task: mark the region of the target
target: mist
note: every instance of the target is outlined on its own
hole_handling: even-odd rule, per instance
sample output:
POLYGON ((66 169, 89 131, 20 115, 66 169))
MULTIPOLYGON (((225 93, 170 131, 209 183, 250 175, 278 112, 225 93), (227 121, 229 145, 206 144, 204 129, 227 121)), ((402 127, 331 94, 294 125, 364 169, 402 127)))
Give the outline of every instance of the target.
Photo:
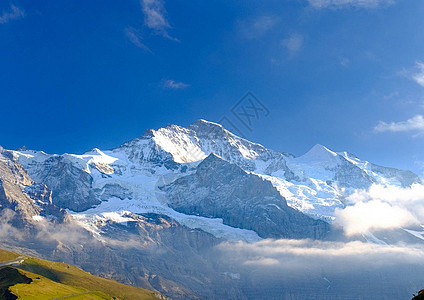
POLYGON ((220 262, 225 274, 230 274, 239 281, 239 284, 249 299, 259 298, 276 299, 410 299, 412 294, 424 286, 424 252, 421 245, 389 246, 366 243, 357 241, 345 243, 337 242, 327 242, 307 240, 283 240, 265 240, 251 244, 243 242, 231 243, 222 243, 215 248, 216 259, 220 262))
MULTIPOLYGON (((112 263, 118 274, 126 274, 120 278, 124 282, 144 286, 144 282, 139 279, 146 266, 169 275, 169 267, 179 270, 171 279, 178 282, 180 274, 209 282, 212 295, 220 291, 221 299, 231 298, 244 299, 410 299, 413 293, 424 287, 424 250, 421 244, 380 245, 358 241, 338 242, 310 240, 268 239, 253 243, 239 242, 223 242, 203 248, 198 252, 188 252, 186 247, 170 251, 169 244, 154 243, 134 230, 122 235, 109 235, 96 237, 74 222, 59 224, 44 219, 35 223, 36 233, 31 239, 32 247, 46 258, 73 263, 97 274, 106 276, 112 263), (165 262, 167 266, 162 270, 157 267, 158 262, 165 262)), ((8 223, 12 217, 9 212, 3 215, 0 230, 2 241, 16 239, 16 245, 24 246, 22 232, 8 223)), ((375 190, 357 193, 366 199, 359 201, 352 207, 379 201, 392 207, 397 206, 409 212, 407 202, 401 206, 397 196, 390 202, 384 202, 377 198, 375 190)))

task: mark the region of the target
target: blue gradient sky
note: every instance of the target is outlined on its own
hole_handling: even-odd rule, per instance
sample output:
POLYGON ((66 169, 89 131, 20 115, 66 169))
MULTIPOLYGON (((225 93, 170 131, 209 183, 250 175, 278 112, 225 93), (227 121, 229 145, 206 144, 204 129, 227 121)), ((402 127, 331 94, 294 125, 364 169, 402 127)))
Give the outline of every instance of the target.
POLYGON ((365 159, 384 165, 411 169, 421 174, 423 165, 424 113, 424 55, 424 0, 358 0, 182 1, 137 0, 117 1, 98 0, 86 1, 8 1, 0 0, 0 112, 1 117, 0 146, 11 149, 22 146, 52 153, 81 153, 93 147, 104 149, 111 148, 142 134, 146 128, 158 128, 171 123, 185 126, 200 118, 218 122, 225 115, 250 139, 273 149, 301 155, 318 142, 336 151, 349 151, 365 159), (254 121, 249 132, 229 111, 247 91, 252 91, 271 112, 254 121))

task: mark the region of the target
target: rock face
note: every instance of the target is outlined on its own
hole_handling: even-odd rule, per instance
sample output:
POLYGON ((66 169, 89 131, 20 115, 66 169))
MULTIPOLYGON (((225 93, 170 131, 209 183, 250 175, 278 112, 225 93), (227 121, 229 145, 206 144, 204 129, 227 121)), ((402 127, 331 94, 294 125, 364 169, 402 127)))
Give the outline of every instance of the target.
POLYGON ((71 222, 69 214, 63 209, 57 206, 52 203, 52 191, 44 184, 37 184, 32 180, 19 162, 15 158, 11 152, 3 150, 0 154, 0 206, 3 217, 3 222, 9 219, 8 223, 21 230, 36 231, 36 222, 42 217, 48 218, 53 221, 62 223, 71 222))
POLYGON ((128 213, 122 216, 132 220, 125 223, 119 223, 107 221, 100 225, 106 239, 106 245, 110 244, 115 254, 119 256, 118 261, 125 262, 115 269, 113 261, 109 264, 101 263, 101 256, 95 265, 87 261, 86 264, 90 264, 90 269, 97 268, 107 276, 111 269, 119 273, 123 281, 150 289, 155 289, 175 299, 199 299, 205 297, 217 299, 242 299, 243 295, 236 287, 236 282, 222 275, 208 256, 208 252, 222 241, 200 230, 192 230, 188 227, 182 226, 167 216, 154 214, 136 214, 128 213), (121 248, 120 245, 127 245, 121 248))
POLYGON ((112 150, 111 152, 115 154, 124 154, 128 161, 135 165, 140 167, 145 170, 155 173, 155 169, 162 167, 169 169, 174 169, 178 168, 178 164, 173 158, 172 154, 166 151, 156 143, 154 139, 153 130, 147 130, 144 135, 138 138, 132 140, 124 144, 119 147, 112 150))
POLYGON ((2 151, 0 154, 0 204, 2 212, 5 213, 9 210, 9 215, 12 219, 11 222, 15 227, 22 228, 27 222, 31 222, 33 216, 39 215, 41 210, 23 190, 23 186, 28 185, 32 185, 33 181, 29 177, 20 164, 14 161, 12 156, 6 151, 2 151))
POLYGON ((325 222, 315 220, 287 206, 286 201, 271 183, 254 174, 249 174, 239 167, 224 160, 215 154, 211 154, 199 164, 195 173, 178 179, 171 184, 162 188, 167 193, 170 206, 180 212, 187 214, 196 214, 211 218, 222 218, 225 224, 235 227, 256 231, 261 238, 310 238, 317 239, 325 237, 331 227, 325 222))
POLYGON ((83 211, 88 209, 101 202, 100 200, 96 198, 92 189, 92 176, 75 164, 65 156, 53 156, 48 158, 44 161, 36 164, 30 168, 31 177, 37 182, 48 186, 53 192, 52 199, 54 204, 63 208, 68 208, 75 211, 83 211))

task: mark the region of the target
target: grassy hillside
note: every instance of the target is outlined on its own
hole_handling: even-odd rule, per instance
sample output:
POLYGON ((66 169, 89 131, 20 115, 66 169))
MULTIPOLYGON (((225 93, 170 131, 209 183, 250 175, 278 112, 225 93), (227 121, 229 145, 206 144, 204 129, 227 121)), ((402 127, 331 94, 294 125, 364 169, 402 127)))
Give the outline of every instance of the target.
POLYGON ((23 259, 23 263, 10 266, 0 266, 0 299, 74 299, 158 299, 160 294, 147 290, 122 284, 115 281, 94 276, 74 266, 63 263, 54 262, 26 256, 0 249, 0 263, 23 259))

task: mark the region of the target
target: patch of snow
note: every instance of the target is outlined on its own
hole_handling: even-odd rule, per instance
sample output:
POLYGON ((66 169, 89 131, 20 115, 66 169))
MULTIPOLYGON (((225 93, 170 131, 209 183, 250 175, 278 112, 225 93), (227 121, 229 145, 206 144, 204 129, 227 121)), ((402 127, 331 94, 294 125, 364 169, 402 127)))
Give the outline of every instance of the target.
POLYGON ((271 182, 274 186, 286 200, 289 206, 302 212, 310 216, 315 219, 321 219, 327 222, 332 223, 334 220, 334 212, 336 208, 343 208, 344 204, 338 199, 339 196, 336 190, 327 186, 321 181, 315 180, 314 188, 298 182, 292 182, 279 178, 271 176, 256 174, 271 182), (317 189, 316 185, 320 185, 317 189))
POLYGON ((45 218, 44 217, 39 215, 34 215, 36 216, 32 216, 32 219, 35 221, 41 221, 45 218))
POLYGON ((223 220, 216 218, 208 218, 199 216, 189 215, 177 212, 170 208, 156 201, 147 201, 126 199, 122 200, 115 198, 108 201, 103 202, 98 206, 81 213, 70 212, 76 219, 93 232, 99 232, 95 228, 91 228, 92 224, 87 224, 90 220, 95 221, 97 216, 111 220, 115 222, 120 222, 129 221, 125 218, 122 218, 122 215, 129 211, 129 212, 141 214, 146 213, 152 213, 165 215, 170 217, 179 223, 193 229, 200 229, 206 232, 210 233, 216 237, 231 241, 239 241, 254 242, 262 239, 254 231, 236 228, 223 224, 223 220))

